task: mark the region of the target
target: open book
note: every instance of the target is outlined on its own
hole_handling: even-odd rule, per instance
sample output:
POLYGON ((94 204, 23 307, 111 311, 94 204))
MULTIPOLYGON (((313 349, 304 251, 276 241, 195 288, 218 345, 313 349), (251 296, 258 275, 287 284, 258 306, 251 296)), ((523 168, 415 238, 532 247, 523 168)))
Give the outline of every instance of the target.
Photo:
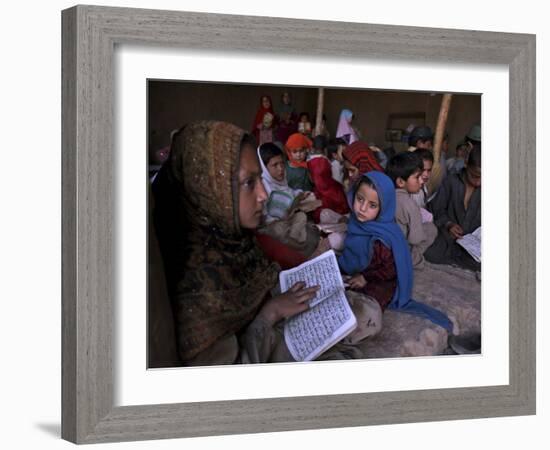
POLYGON ((456 240, 456 243, 460 245, 471 255, 473 259, 480 263, 481 263, 481 227, 478 227, 474 232, 466 235, 456 240))
POLYGON ((306 286, 320 285, 315 297, 310 302, 310 309, 287 320, 284 327, 284 333, 285 341, 289 350, 296 361, 308 361, 314 359, 348 335, 357 327, 357 321, 346 299, 344 284, 338 266, 334 250, 329 250, 321 255, 295 268, 280 272, 279 279, 282 293, 286 291, 299 281, 305 282, 306 286))

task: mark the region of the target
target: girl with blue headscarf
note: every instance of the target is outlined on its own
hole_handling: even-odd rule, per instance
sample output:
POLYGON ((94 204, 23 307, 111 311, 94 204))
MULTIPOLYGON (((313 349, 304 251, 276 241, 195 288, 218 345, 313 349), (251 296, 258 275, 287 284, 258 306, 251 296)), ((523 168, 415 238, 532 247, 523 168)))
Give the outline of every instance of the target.
POLYGON ((429 306, 411 299, 413 284, 413 274, 412 261, 408 244, 395 220, 396 197, 395 188, 390 178, 382 172, 372 171, 363 175, 348 193, 348 201, 352 210, 348 224, 347 236, 342 254, 338 259, 339 266, 343 272, 351 276, 348 282, 352 289, 359 290, 377 300, 381 307, 399 310, 424 317, 452 332, 452 323, 445 314, 429 306))

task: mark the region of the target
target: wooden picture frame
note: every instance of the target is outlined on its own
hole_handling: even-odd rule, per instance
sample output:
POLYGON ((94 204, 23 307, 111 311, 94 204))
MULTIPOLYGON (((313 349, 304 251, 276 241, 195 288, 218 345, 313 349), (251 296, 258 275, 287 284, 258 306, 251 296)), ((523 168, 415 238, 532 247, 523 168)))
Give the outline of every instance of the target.
POLYGON ((534 414, 535 408, 535 44, 534 35, 347 23, 88 6, 77 6, 62 12, 62 176, 63 237, 62 256, 62 437, 76 443, 89 443, 247 433, 534 414), (382 58, 403 61, 457 62, 508 66, 511 104, 509 110, 510 174, 509 385, 496 386, 263 399, 114 407, 113 380, 114 264, 113 260, 114 206, 113 182, 114 140, 114 82, 113 55, 116 43, 174 47, 297 55, 305 51, 320 58, 382 58), (331 39, 320 38, 330 30, 331 39))

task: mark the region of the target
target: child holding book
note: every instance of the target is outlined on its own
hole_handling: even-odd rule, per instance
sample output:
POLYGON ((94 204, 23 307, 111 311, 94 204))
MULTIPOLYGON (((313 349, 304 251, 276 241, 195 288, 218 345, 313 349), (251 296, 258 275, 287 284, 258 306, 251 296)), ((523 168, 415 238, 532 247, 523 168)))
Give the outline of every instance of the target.
POLYGON ((393 182, 396 189, 396 221, 403 233, 410 247, 413 265, 414 269, 421 269, 424 264, 424 253, 432 244, 437 236, 437 227, 430 221, 424 221, 421 209, 412 197, 422 191, 424 180, 422 176, 424 172, 422 158, 415 152, 404 152, 394 156, 389 162, 386 172, 393 182))
POLYGON ((439 264, 453 264, 469 270, 481 271, 481 264, 475 261, 455 240, 474 231, 481 226, 481 147, 475 147, 470 153, 466 166, 460 173, 447 175, 431 205, 435 224, 439 229, 438 237, 430 248, 425 253, 426 259, 431 262, 439 264))
POLYGON ((264 205, 264 218, 267 223, 283 218, 287 213, 296 198, 301 198, 306 197, 309 193, 299 189, 293 189, 288 185, 285 168, 285 163, 282 150, 272 143, 266 143, 258 146, 258 156, 262 171, 262 181, 268 197, 264 205))
POLYGON ((206 121, 188 124, 173 140, 170 157, 155 181, 155 203, 154 218, 167 276, 167 284, 174 314, 177 345, 181 361, 185 365, 202 365, 263 362, 292 360, 276 327, 278 323, 308 309, 308 301, 315 296, 316 289, 297 282, 289 291, 279 295, 271 295, 274 286, 278 284, 279 267, 268 260, 255 243, 254 233, 260 224, 263 205, 267 198, 263 185, 254 140, 242 130, 233 125, 220 122, 206 121), (216 173, 215 180, 207 175, 216 173), (205 158, 196 158, 197 153, 205 158))
MULTIPOLYGON (((173 311, 178 351, 183 365, 210 365, 294 361, 286 346, 281 330, 285 320, 308 310, 310 302, 315 296, 319 286, 296 282, 283 294, 276 292, 280 267, 269 261, 255 243, 255 233, 261 222, 261 212, 267 197, 261 178, 261 171, 253 139, 237 126, 221 122, 206 121, 189 124, 176 135, 172 144, 170 157, 155 181, 155 201, 154 219, 168 276, 167 283, 173 311), (211 173, 219 174, 214 180, 209 177, 211 173), (221 151, 225 158, 217 158, 221 151), (203 155, 204 159, 196 157, 197 153, 203 155)), ((360 358, 364 356, 359 347, 338 343, 317 359, 339 359, 360 358)))
POLYGON ((424 317, 443 327, 450 333, 452 329, 452 324, 445 314, 431 307, 411 299, 413 283, 413 266, 408 244, 395 220, 396 198, 394 185, 389 177, 382 172, 372 171, 361 176, 348 192, 348 198, 352 211, 350 216, 344 250, 338 261, 341 270, 350 276, 348 283, 351 288, 375 299, 383 310, 387 308, 394 309, 424 317))

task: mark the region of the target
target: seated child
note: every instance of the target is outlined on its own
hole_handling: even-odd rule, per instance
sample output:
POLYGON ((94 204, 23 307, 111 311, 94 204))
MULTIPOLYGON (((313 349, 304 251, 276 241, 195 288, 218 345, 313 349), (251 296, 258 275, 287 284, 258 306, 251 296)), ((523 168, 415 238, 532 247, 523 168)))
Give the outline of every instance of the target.
POLYGON ((332 178, 339 183, 343 185, 344 179, 344 169, 342 152, 346 145, 345 141, 341 138, 337 138, 329 141, 327 148, 327 156, 331 163, 332 178))
POLYGON ((260 98, 260 105, 256 113, 252 127, 251 132, 254 136, 257 142, 261 141, 260 140, 260 130, 262 129, 266 113, 269 113, 273 118, 274 112, 272 106, 271 97, 267 95, 262 95, 260 98))
POLYGON ((314 195, 322 202, 321 206, 313 212, 313 219, 315 223, 321 222, 321 218, 328 214, 321 215, 322 210, 330 210, 337 213, 338 221, 342 215, 347 214, 349 210, 346 197, 343 186, 332 178, 331 164, 328 159, 324 154, 325 138, 319 135, 314 140, 314 147, 308 158, 307 163, 308 169, 314 185, 314 195))
POLYGON ((357 178, 359 178, 361 174, 374 170, 383 172, 383 169, 374 154, 374 153, 366 143, 362 141, 357 141, 346 147, 342 152, 344 166, 345 170, 344 175, 344 185, 347 191, 357 178))
POLYGON ((309 115, 310 114, 306 112, 302 112, 299 117, 298 124, 298 132, 310 138, 312 137, 312 130, 311 121, 309 115))
POLYGON ((297 127, 298 117, 294 108, 290 94, 288 91, 284 91, 281 96, 280 103, 276 113, 275 121, 277 125, 275 132, 274 140, 284 144, 290 135, 297 132, 297 127))
POLYGON ((449 174, 442 184, 436 196, 430 204, 431 209, 434 216, 434 222, 440 231, 437 238, 430 248, 425 252, 425 256, 428 261, 439 264, 453 264, 469 270, 480 271, 482 265, 477 262, 459 245, 454 241, 464 235, 471 233, 481 226, 481 147, 475 147, 470 153, 466 167, 459 174, 449 174))
MULTIPOLYGON (((294 267, 313 255, 317 248, 321 243, 320 233, 315 226, 307 221, 306 212, 314 210, 322 203, 316 200, 313 194, 289 187, 286 179, 283 152, 274 143, 266 143, 258 148, 258 154, 262 171, 262 182, 268 198, 264 204, 264 225, 258 229, 257 237, 258 243, 270 259, 275 260, 284 268, 294 267)), ((328 243, 322 243, 328 250, 328 243)))
POLYGON ((404 152, 396 155, 389 161, 386 173, 392 180, 396 189, 396 212, 395 219, 409 244, 414 268, 421 269, 424 264, 424 252, 435 241, 437 234, 437 227, 431 222, 423 222, 421 209, 411 196, 418 193, 423 185, 422 175, 423 171, 423 163, 419 155, 414 152, 404 152))
POLYGON ((390 308, 424 317, 441 326, 450 333, 453 325, 444 313, 411 299, 413 283, 413 269, 408 245, 400 229, 395 221, 396 196, 394 186, 390 178, 382 172, 373 171, 360 176, 348 193, 348 200, 352 206, 344 250, 338 261, 341 270, 350 276, 348 283, 351 288, 374 298, 380 305, 382 309, 390 308))
POLYGON ((419 148, 412 152, 416 154, 421 158, 423 167, 421 177, 423 184, 419 192, 415 194, 411 194, 411 198, 416 202, 421 209, 424 221, 433 221, 433 217, 426 209, 429 202, 434 198, 436 193, 429 195, 428 188, 428 183, 431 177, 434 161, 433 153, 427 149, 419 148))
POLYGON ((454 157, 447 159, 446 164, 448 174, 449 173, 459 173, 465 166, 465 161, 466 159, 468 146, 465 141, 459 142, 456 148, 454 157))
POLYGON ((288 139, 285 145, 285 149, 288 159, 286 163, 286 176, 289 186, 293 189, 299 189, 303 191, 313 191, 313 186, 307 166, 306 156, 312 146, 312 141, 304 135, 300 133, 293 133, 288 139))
POLYGON ((273 114, 268 112, 264 114, 262 123, 258 133, 259 135, 259 145, 267 143, 273 142, 274 138, 274 129, 273 122, 274 118, 273 114))

